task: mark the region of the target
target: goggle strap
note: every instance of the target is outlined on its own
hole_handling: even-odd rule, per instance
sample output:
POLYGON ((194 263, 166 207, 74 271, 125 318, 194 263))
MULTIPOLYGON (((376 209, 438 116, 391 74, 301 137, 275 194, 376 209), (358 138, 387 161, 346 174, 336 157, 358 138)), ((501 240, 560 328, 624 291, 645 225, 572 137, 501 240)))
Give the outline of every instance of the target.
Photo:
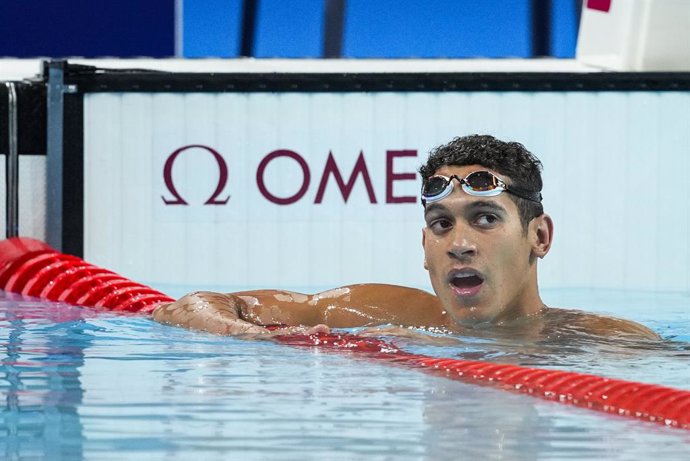
POLYGON ((512 193, 517 196, 524 199, 536 202, 542 202, 542 194, 538 191, 532 191, 513 186, 507 186, 505 190, 508 192, 512 193))

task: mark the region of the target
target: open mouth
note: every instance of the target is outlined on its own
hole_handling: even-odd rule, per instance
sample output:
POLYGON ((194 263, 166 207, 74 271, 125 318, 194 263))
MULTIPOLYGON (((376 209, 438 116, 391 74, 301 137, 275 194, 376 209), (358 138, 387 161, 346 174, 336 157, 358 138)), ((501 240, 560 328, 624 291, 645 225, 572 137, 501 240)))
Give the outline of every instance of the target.
POLYGON ((455 292, 462 296, 472 296, 477 294, 481 287, 484 281, 482 277, 478 273, 473 270, 463 270, 451 274, 449 281, 455 292))

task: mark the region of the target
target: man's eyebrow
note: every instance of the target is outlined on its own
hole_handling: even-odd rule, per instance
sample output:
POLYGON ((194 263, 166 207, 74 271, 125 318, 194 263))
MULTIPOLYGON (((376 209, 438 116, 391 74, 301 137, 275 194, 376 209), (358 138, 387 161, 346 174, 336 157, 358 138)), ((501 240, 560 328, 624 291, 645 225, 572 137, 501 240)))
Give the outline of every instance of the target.
POLYGON ((498 203, 494 201, 484 200, 479 200, 467 205, 467 207, 469 210, 481 208, 479 209, 490 209, 494 211, 503 213, 507 215, 507 210, 503 206, 498 203))
POLYGON ((425 218, 428 214, 429 214, 435 211, 442 212, 448 212, 448 210, 446 207, 439 203, 434 203, 426 205, 424 213, 425 218))
MULTIPOLYGON (((505 207, 495 201, 487 200, 476 200, 464 206, 464 211, 472 212, 478 210, 488 210, 502 214, 507 214, 508 212, 505 207)), ((435 212, 440 213, 452 213, 447 207, 440 203, 433 203, 426 206, 424 214, 425 217, 435 212)))

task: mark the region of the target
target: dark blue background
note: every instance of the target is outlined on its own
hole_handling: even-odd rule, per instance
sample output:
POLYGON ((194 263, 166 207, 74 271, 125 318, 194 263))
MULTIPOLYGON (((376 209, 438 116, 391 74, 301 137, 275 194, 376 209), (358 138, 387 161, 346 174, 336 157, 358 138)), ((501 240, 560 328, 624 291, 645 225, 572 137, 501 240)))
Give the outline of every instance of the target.
POLYGON ((26 57, 111 56, 127 57, 136 56, 174 56, 175 23, 174 18, 174 0, 128 0, 108 1, 86 0, 0 0, 0 56, 26 57))
MULTIPOLYGON (((343 53, 344 57, 531 57, 531 0, 347 0, 343 53)), ((122 57, 142 56, 165 57, 175 55, 175 0, 124 0, 105 2, 82 0, 0 0, 0 56, 27 57, 107 56, 122 57)), ((258 57, 320 57, 322 53, 324 0, 259 0, 259 6, 254 55, 258 57)), ((180 54, 189 57, 233 57, 239 54, 242 0, 184 0, 180 54)), ((551 55, 559 57, 574 57, 577 29, 576 0, 552 0, 551 55)))

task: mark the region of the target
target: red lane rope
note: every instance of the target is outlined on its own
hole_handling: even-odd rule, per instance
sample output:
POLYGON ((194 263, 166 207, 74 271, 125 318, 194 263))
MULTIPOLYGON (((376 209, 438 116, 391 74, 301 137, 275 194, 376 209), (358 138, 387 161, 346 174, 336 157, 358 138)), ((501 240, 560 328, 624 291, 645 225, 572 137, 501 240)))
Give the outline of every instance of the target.
POLYGON ((118 275, 113 272, 91 264, 80 258, 60 253, 40 241, 27 238, 12 238, 0 242, 0 289, 53 301, 111 310, 150 313, 158 303, 175 301, 162 293, 118 275))
MULTIPOLYGON (((277 335, 276 340, 282 344, 299 347, 315 347, 342 352, 353 352, 365 357, 397 365, 418 368, 437 375, 474 384, 486 385, 565 404, 656 423, 671 427, 690 430, 690 391, 572 372, 458 359, 432 357, 406 352, 387 342, 377 339, 349 334, 322 333, 313 335, 277 335)), ((0 289, 50 300, 118 311, 150 313, 161 303, 175 300, 149 287, 131 281, 114 273, 90 264, 79 258, 63 254, 36 240, 24 238, 12 238, 0 242, 0 289)))

